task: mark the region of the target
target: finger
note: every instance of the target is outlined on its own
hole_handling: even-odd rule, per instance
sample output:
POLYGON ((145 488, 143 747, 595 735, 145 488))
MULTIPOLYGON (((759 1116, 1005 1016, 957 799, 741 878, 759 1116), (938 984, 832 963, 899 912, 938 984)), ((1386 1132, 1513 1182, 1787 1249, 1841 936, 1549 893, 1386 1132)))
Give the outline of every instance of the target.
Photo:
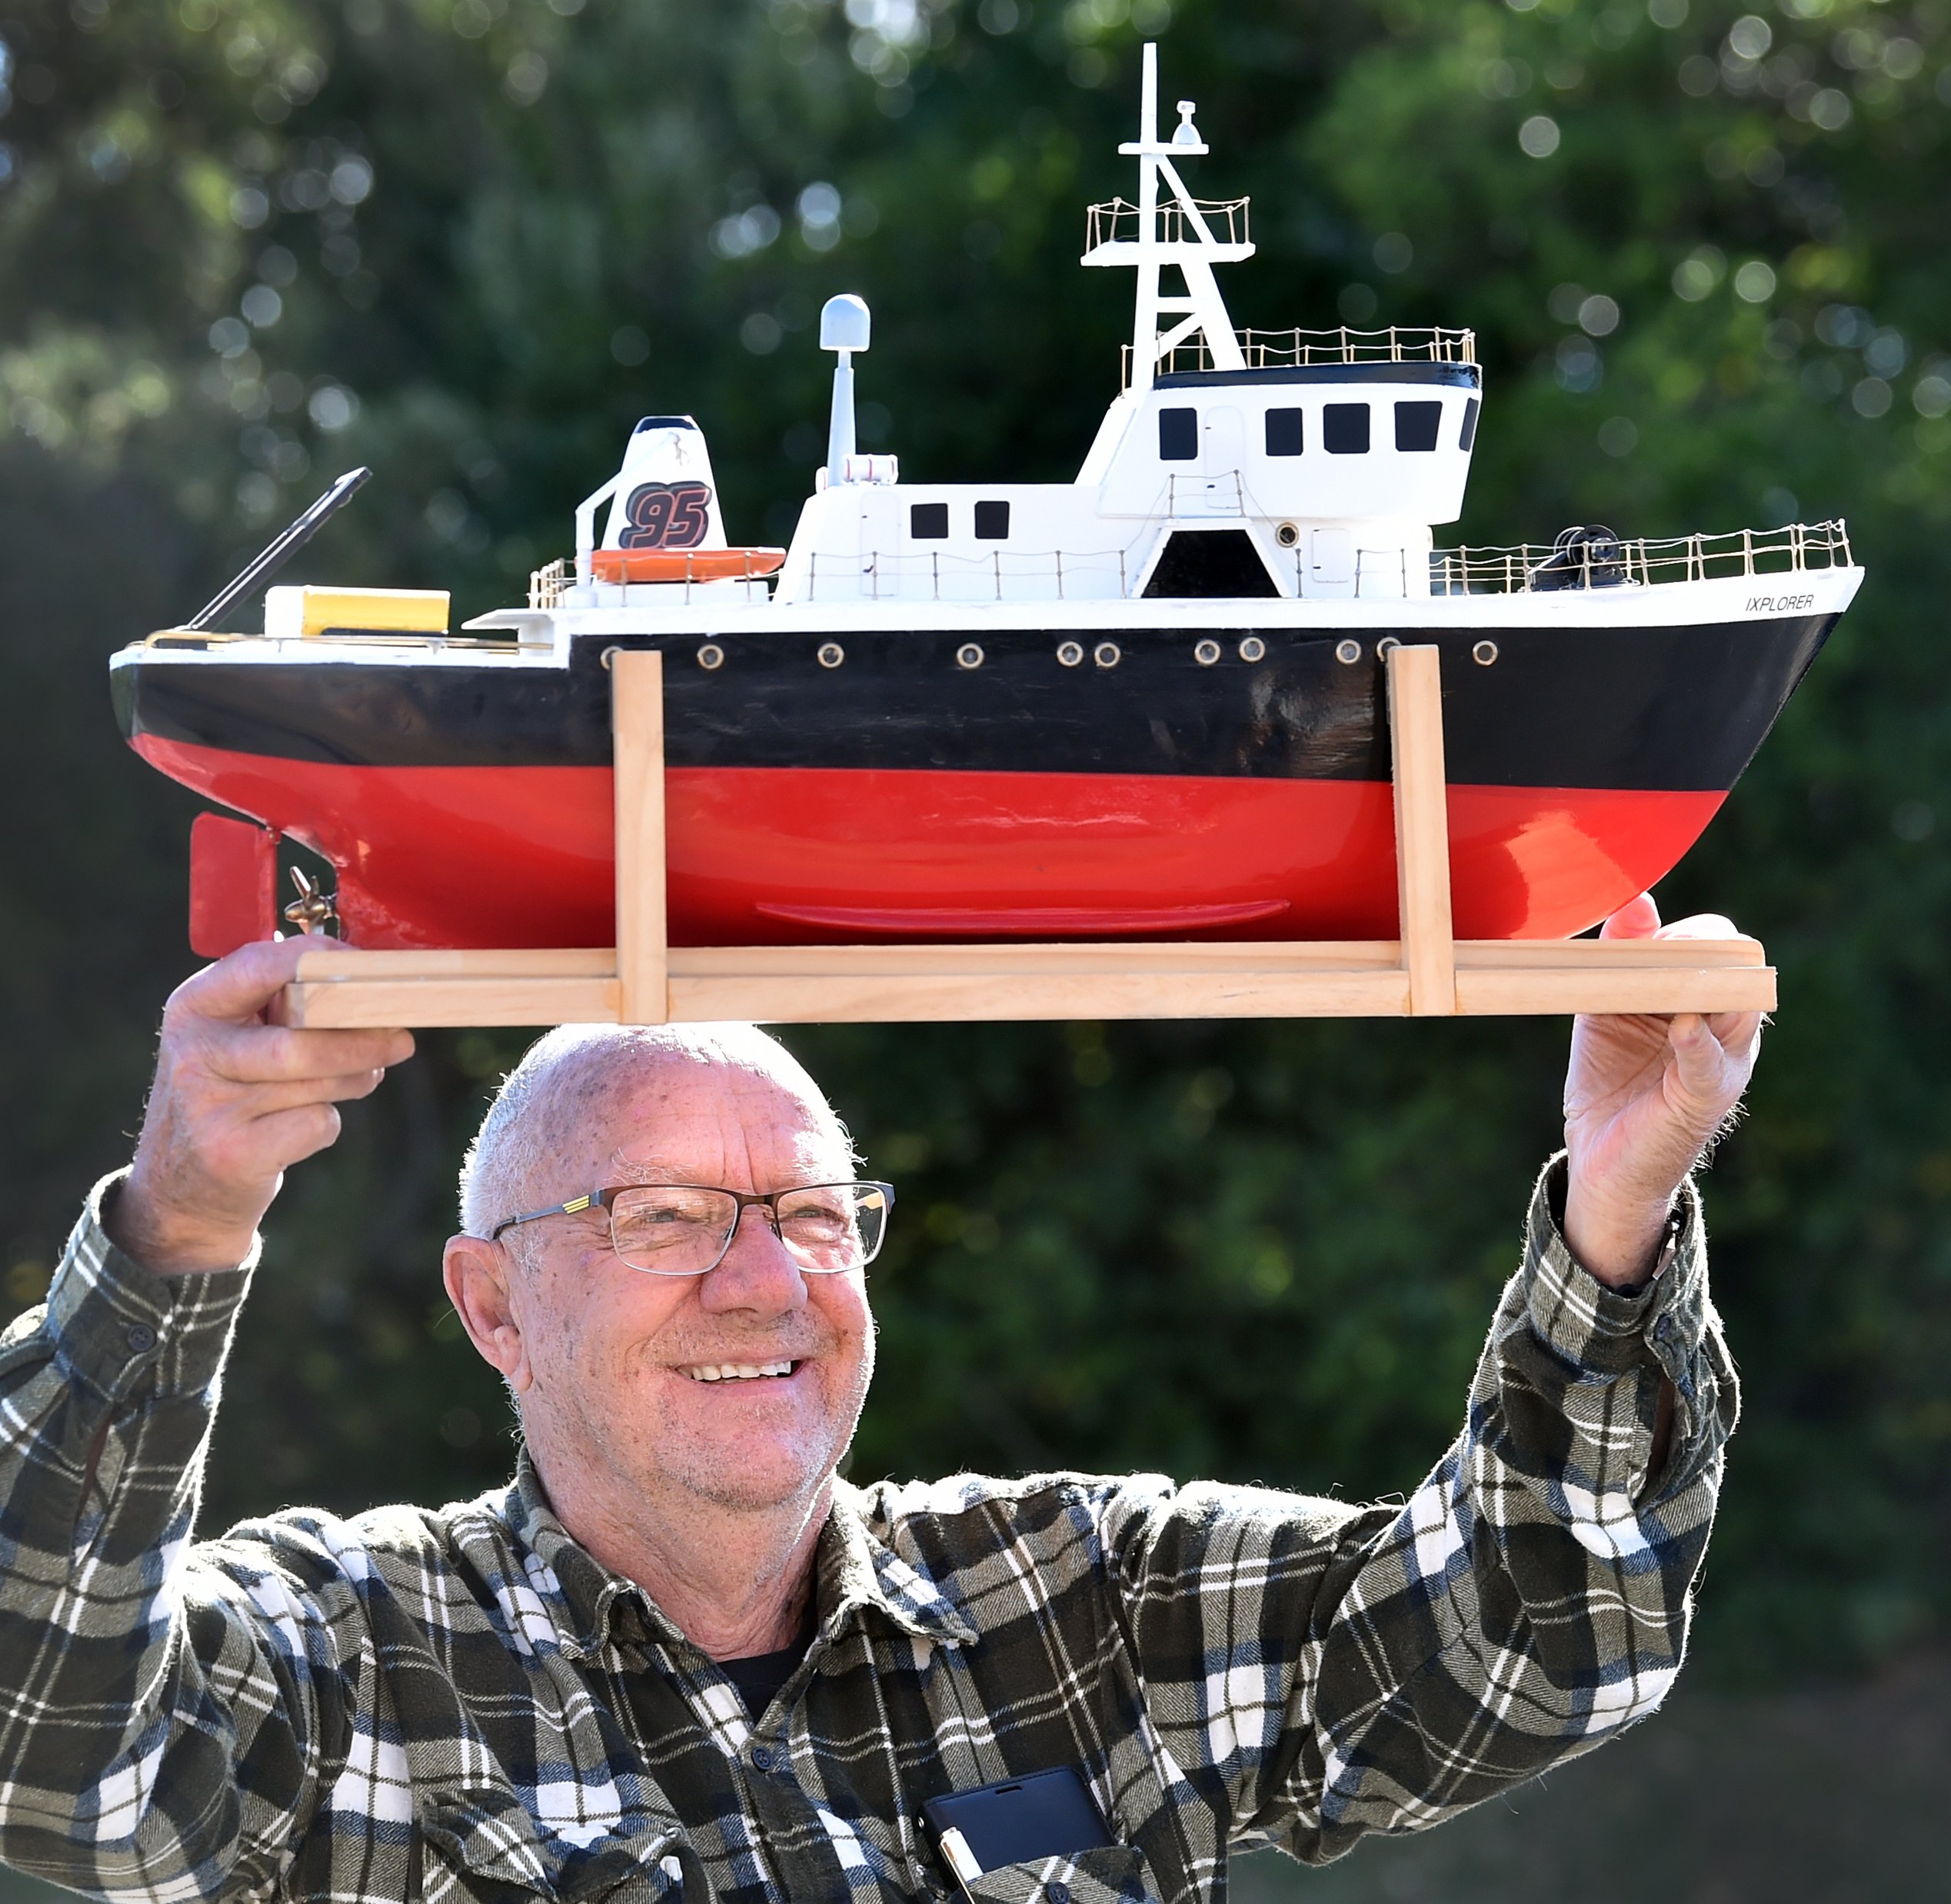
MULTIPOLYGON (((1694 1102, 1703 1121, 1716 1124, 1738 1100, 1752 1071, 1753 1048, 1730 1050, 1707 1017, 1694 1013, 1676 1016, 1670 1031, 1676 1077, 1681 1091, 1694 1102)), ((1752 1020, 1759 1015, 1743 1014, 1737 1016, 1752 1020)), ((1758 1024, 1750 1028, 1758 1034, 1758 1024)))
POLYGON ((192 975, 171 994, 170 1005, 202 1017, 241 1023, 251 1021, 268 1012, 275 1013, 282 990, 294 980, 299 961, 308 954, 328 950, 338 957, 361 957, 359 950, 337 940, 301 934, 247 944, 192 975))
POLYGON ((247 1118, 261 1120, 298 1106, 363 1099, 375 1090, 385 1077, 384 1069, 376 1068, 332 1077, 288 1080, 252 1086, 235 1107, 237 1113, 247 1118))
POLYGON ((226 1128, 210 1132, 193 1173, 182 1173, 182 1183, 171 1186, 168 1201, 205 1214, 214 1197, 257 1194, 267 1203, 275 1192, 275 1181, 291 1165, 333 1143, 341 1131, 340 1113, 333 1104, 322 1101, 291 1105, 262 1117, 235 1119, 226 1128), (183 1193, 186 1183, 195 1191, 194 1202, 183 1193))
POLYGON ((1658 908, 1650 893, 1642 893, 1610 915, 1601 927, 1601 939, 1635 939, 1653 937, 1660 929, 1658 908))
POLYGON ((342 1126, 340 1114, 334 1105, 322 1103, 297 1107, 260 1120, 252 1133, 261 1153, 281 1160, 283 1165, 292 1164, 330 1147, 338 1137, 342 1126))
POLYGON ((405 1061, 415 1048, 411 1034, 402 1029, 303 1030, 272 1025, 213 1028, 210 1040, 211 1066, 222 1077, 235 1083, 253 1083, 320 1079, 378 1069, 405 1061))
POLYGON ((1726 1053, 1703 1015, 1694 1013, 1677 1014, 1669 1023, 1669 1040, 1674 1057, 1678 1082, 1685 1094, 1704 1105, 1713 1105, 1725 1092, 1726 1053))
POLYGON ((1707 1020, 1713 1034, 1728 1054, 1745 1063, 1752 1064, 1764 1020, 1763 1014, 1757 1011, 1715 1014, 1707 1020))
POLYGON ((301 937, 248 944, 194 974, 171 994, 170 1007, 204 1017, 241 1022, 255 1018, 291 980, 298 958, 311 947, 301 937))
POLYGON ((1660 928, 1656 936, 1663 940, 1731 939, 1743 937, 1730 920, 1723 915, 1704 914, 1693 915, 1660 928))

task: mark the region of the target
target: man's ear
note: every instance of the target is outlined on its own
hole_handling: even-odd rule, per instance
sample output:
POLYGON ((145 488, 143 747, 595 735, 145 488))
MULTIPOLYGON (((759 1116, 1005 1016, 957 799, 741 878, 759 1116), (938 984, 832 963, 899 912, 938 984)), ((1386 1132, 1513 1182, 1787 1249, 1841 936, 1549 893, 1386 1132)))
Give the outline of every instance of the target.
POLYGON ((512 1303, 510 1276, 514 1267, 510 1253, 498 1243, 464 1234, 451 1237, 444 1251, 443 1281, 451 1302, 476 1350, 517 1394, 527 1391, 533 1380, 527 1345, 512 1303))

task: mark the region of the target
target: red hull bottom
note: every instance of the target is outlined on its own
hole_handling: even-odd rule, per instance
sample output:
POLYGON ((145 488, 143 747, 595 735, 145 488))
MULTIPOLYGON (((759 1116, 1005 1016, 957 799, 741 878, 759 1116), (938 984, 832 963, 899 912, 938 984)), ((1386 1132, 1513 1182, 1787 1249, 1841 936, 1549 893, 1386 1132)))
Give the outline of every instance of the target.
MULTIPOLYGON (((891 938, 1373 938, 1397 935, 1392 798, 1387 783, 1074 774, 675 768, 667 780, 669 931, 678 945, 833 943, 891 938)), ((161 772, 318 850, 339 867, 340 915, 350 940, 371 947, 604 946, 614 942, 612 776, 598 767, 355 767, 233 753, 142 735, 134 744, 161 772)), ((1583 930, 1670 870, 1720 807, 1722 793, 1451 786, 1448 793, 1455 930, 1463 937, 1561 937, 1583 930)))

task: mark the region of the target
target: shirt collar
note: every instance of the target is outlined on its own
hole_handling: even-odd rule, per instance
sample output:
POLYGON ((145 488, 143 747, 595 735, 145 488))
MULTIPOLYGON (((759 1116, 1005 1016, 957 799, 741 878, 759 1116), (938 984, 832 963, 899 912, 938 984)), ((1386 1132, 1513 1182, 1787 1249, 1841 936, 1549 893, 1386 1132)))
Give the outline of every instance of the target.
POLYGON ((956 1645, 974 1641, 978 1636, 974 1625, 938 1584, 905 1560, 869 1530, 865 1495, 844 1481, 835 1480, 834 1505, 820 1543, 817 1560, 821 1630, 830 1636, 838 1634, 861 1609, 872 1607, 894 1626, 917 1639, 956 1645))
MULTIPOLYGON (((535 1582, 564 1651, 578 1658, 594 1654, 611 1639, 638 1637, 626 1629, 636 1623, 649 1637, 676 1646, 687 1643, 681 1633, 638 1583, 609 1569, 577 1543, 558 1520, 526 1446, 518 1454, 515 1477, 506 1497, 505 1518, 517 1540, 551 1575, 560 1592, 551 1595, 544 1582, 535 1582)), ((977 1630, 941 1587, 868 1530, 861 1491, 836 1480, 834 1502, 816 1553, 816 1592, 820 1631, 834 1638, 868 1607, 913 1638, 953 1645, 975 1640, 977 1630)))
POLYGON ((619 1602, 628 1606, 653 1637, 678 1644, 684 1637, 647 1593, 627 1577, 611 1571, 574 1540, 558 1517, 526 1445, 519 1450, 514 1480, 506 1496, 505 1518, 518 1543, 538 1561, 558 1590, 551 1595, 545 1581, 535 1582, 564 1649, 573 1657, 587 1657, 600 1651, 610 1639, 627 1636, 616 1629, 619 1602))

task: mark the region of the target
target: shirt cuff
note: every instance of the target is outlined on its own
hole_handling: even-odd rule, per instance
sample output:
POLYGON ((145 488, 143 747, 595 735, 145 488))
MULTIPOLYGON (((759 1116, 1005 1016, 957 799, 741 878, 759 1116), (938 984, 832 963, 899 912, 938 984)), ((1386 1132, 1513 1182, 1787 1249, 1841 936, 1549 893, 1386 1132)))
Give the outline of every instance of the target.
POLYGON ((103 1207, 120 1187, 125 1171, 103 1178, 90 1193, 48 1291, 42 1327, 66 1379, 111 1403, 119 1403, 147 1380, 158 1395, 194 1394, 211 1388, 218 1377, 261 1245, 258 1238, 238 1270, 164 1277, 152 1274, 110 1241, 102 1221, 103 1207))
POLYGON ((1529 1214, 1523 1283, 1530 1325, 1539 1339, 1562 1360, 1600 1375, 1623 1373, 1642 1361, 1649 1336, 1669 1354, 1686 1355, 1698 1344, 1704 1316, 1700 1287, 1704 1272, 1704 1230, 1698 1192, 1690 1177, 1678 1191, 1652 1279, 1636 1289, 1623 1291, 1602 1283, 1578 1262, 1563 1240, 1560 1222, 1567 1178, 1567 1158, 1562 1151, 1546 1164, 1535 1188, 1529 1214))

